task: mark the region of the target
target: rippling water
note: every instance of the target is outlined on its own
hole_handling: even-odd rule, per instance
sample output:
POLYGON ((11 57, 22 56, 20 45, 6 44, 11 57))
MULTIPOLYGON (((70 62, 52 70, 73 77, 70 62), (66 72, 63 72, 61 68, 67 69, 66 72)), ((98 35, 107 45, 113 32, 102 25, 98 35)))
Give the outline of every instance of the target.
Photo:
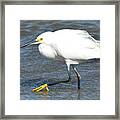
MULTIPOLYGON (((20 99, 23 100, 99 100, 100 98, 100 61, 98 60, 77 65, 78 70, 81 75, 80 87, 81 87, 79 91, 77 89, 77 80, 73 70, 71 72, 71 82, 67 83, 62 83, 52 86, 49 87, 50 91, 48 92, 44 92, 34 93, 31 91, 33 86, 36 84, 41 85, 45 83, 53 83, 56 81, 60 81, 67 80, 68 78, 66 66, 65 64, 57 61, 46 58, 40 54, 38 50, 38 46, 30 46, 32 47, 21 48, 20 51, 20 99)), ((99 40, 100 38, 100 21, 98 20, 82 20, 72 21, 64 20, 66 21, 60 20, 49 20, 51 21, 45 20, 44 21, 38 20, 39 21, 35 20, 30 21, 26 20, 21 20, 20 25, 20 44, 23 45, 26 43, 33 41, 40 34, 47 31, 53 31, 65 28, 70 29, 79 29, 88 31, 95 39, 99 40)))

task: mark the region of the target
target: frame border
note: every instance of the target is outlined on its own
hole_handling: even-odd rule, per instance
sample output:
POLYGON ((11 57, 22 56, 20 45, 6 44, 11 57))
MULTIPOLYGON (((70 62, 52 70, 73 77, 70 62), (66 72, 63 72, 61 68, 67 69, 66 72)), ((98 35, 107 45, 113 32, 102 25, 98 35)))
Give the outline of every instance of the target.
POLYGON ((25 1, 5 1, 3 0, 0 4, 0 11, 1 9, 0 17, 1 15, 0 24, 1 24, 0 31, 1 29, 0 36, 1 37, 0 44, 0 82, 0 119, 114 119, 119 120, 120 116, 120 110, 119 112, 120 107, 119 103, 120 99, 119 98, 119 77, 119 57, 120 59, 119 52, 120 50, 119 45, 119 41, 120 35, 119 37, 120 30, 119 32, 120 24, 120 5, 120 1, 118 0, 80 0, 63 0, 59 1, 55 0, 42 0, 33 1, 29 0, 25 1), (5 115, 5 5, 115 5, 115 115, 5 115))

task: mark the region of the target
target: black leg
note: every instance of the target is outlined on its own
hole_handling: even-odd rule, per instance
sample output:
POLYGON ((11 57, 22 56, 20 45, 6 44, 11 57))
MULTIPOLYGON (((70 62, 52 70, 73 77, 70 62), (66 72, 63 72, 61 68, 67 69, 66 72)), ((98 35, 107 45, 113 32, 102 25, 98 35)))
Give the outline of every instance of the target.
POLYGON ((71 76, 70 69, 69 67, 68 74, 68 81, 67 79, 68 82, 71 81, 71 76))
POLYGON ((56 85, 57 84, 62 83, 66 83, 71 81, 70 66, 70 63, 69 65, 67 64, 68 77, 68 80, 62 81, 58 81, 53 83, 49 83, 48 86, 56 85))
POLYGON ((78 80, 78 89, 80 89, 80 81, 81 77, 77 69, 78 68, 76 68, 73 66, 72 65, 73 70, 74 70, 78 80))

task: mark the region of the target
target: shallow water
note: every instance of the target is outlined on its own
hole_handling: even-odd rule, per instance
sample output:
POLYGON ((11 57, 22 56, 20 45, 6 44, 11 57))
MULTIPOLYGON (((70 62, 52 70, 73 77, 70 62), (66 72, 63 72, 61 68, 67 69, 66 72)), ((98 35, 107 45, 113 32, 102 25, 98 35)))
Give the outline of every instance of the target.
MULTIPOLYGON (((49 87, 50 92, 43 92, 35 93, 31 91, 34 85, 41 85, 47 83, 53 83, 56 81, 60 81, 67 80, 68 78, 66 66, 65 64, 55 60, 49 59, 41 55, 38 50, 38 46, 30 46, 32 47, 21 48, 20 51, 20 99, 23 100, 99 100, 100 98, 100 62, 101 61, 97 60, 90 62, 84 63, 77 65, 77 68, 81 76, 80 86, 80 90, 78 92, 77 85, 77 79, 73 70, 71 70, 71 82, 67 83, 62 83, 52 86, 49 87)), ((100 21, 96 20, 97 21, 93 20, 71 21, 56 21, 58 20, 52 21, 46 21, 48 20, 40 21, 29 21, 25 20, 24 22, 23 19, 20 23, 20 44, 23 45, 32 41, 40 34, 47 31, 54 31, 60 29, 66 28, 71 29, 80 29, 88 31, 95 39, 99 40, 100 38, 100 21)))

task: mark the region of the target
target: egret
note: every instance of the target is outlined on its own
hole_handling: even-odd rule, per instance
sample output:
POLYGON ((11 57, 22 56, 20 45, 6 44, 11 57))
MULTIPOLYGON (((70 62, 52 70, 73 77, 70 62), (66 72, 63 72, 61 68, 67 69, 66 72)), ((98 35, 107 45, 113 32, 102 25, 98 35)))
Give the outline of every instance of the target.
POLYGON ((36 38, 35 42, 21 46, 22 47, 30 46, 33 45, 38 44, 39 52, 43 55, 48 58, 57 59, 65 62, 67 66, 68 75, 68 79, 65 81, 59 81, 55 83, 49 84, 44 84, 32 90, 35 91, 39 91, 45 88, 49 91, 48 86, 53 85, 60 83, 65 83, 70 81, 71 79, 70 71, 72 65, 73 70, 74 70, 77 77, 78 83, 78 89, 80 89, 80 81, 81 77, 75 65, 88 61, 90 59, 100 58, 100 42, 99 40, 95 40, 87 31, 83 30, 65 29, 60 29, 62 30, 58 30, 51 32, 52 31, 45 32, 41 34, 36 38))

